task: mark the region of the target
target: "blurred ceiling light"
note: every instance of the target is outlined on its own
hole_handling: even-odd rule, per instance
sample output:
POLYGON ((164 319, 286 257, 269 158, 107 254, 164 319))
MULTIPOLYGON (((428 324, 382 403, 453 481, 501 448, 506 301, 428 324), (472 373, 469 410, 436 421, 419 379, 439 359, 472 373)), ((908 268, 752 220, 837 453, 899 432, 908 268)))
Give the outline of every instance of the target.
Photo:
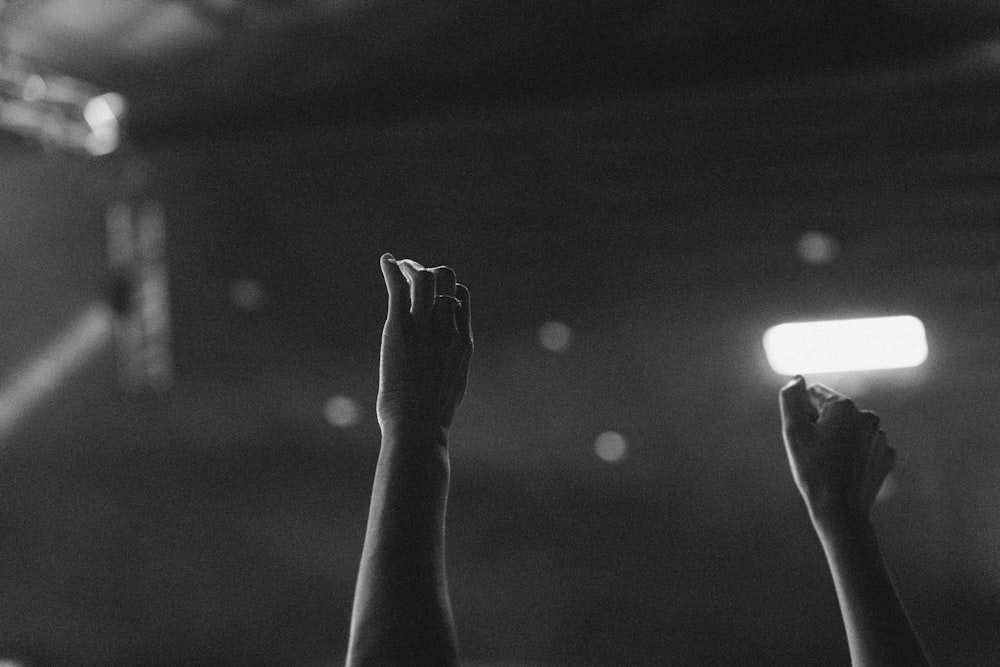
POLYGON ((229 290, 230 298, 235 306, 240 309, 246 311, 254 311, 258 310, 263 306, 266 296, 265 290, 258 280, 251 278, 243 278, 232 283, 229 290))
POLYGON ((361 408, 357 401, 347 396, 337 395, 330 398, 326 403, 324 407, 324 416, 327 422, 333 426, 340 428, 349 428, 355 426, 360 422, 361 414, 361 408))
POLYGON ((984 68, 992 70, 996 68, 1000 63, 1000 40, 991 38, 974 44, 960 54, 964 65, 975 68, 984 68))
POLYGON ((105 345, 110 337, 112 326, 112 314, 103 304, 94 304, 88 308, 61 334, 0 387, 0 435, 6 435, 37 404, 46 397, 105 345))
POLYGON ((173 361, 171 341, 171 319, 166 236, 166 214, 163 204, 157 201, 130 202, 117 200, 107 207, 105 220, 108 262, 111 281, 111 297, 117 316, 114 323, 115 337, 117 341, 119 373, 123 386, 131 391, 165 390, 171 386, 173 379, 173 361))
POLYGON ((572 331, 566 324, 556 321, 548 321, 541 326, 538 331, 538 339, 541 346, 545 349, 551 352, 561 353, 567 351, 570 345, 572 337, 572 331))
POLYGON ((914 367, 924 363, 928 353, 925 329, 921 321, 913 316, 886 317, 779 324, 768 329, 763 336, 763 344, 769 364, 775 372, 784 375, 854 371, 914 367))
POLYGON ((827 233, 816 231, 811 231, 803 234, 797 242, 796 250, 801 260, 809 264, 817 265, 831 263, 840 255, 840 245, 836 238, 827 233))
POLYGON ((29 63, 7 52, 0 51, 0 130, 31 138, 49 147, 92 156, 108 155, 118 149, 122 141, 122 120, 127 110, 125 97, 113 92, 105 92, 82 80, 58 73, 38 71, 29 63))
POLYGON ((612 431, 600 433, 595 440, 594 445, 595 454, 602 460, 608 463, 616 463, 621 461, 626 455, 628 446, 624 437, 619 433, 612 431))

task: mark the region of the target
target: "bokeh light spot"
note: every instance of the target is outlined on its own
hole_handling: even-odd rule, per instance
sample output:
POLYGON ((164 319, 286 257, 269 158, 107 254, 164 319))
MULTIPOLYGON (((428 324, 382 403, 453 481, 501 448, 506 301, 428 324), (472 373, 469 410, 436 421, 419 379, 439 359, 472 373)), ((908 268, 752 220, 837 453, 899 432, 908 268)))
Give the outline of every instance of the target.
POLYGON ((837 259, 840 254, 840 243, 832 236, 820 231, 811 231, 805 233, 799 238, 796 249, 801 260, 809 264, 819 265, 828 264, 837 259))
POLYGON ((349 428, 355 426, 360 422, 361 416, 361 407, 357 401, 347 396, 337 395, 330 398, 324 405, 324 416, 327 422, 333 426, 340 428, 349 428))
POLYGON ((562 353, 568 350, 572 340, 572 331, 567 325, 561 322, 552 320, 545 323, 538 329, 538 336, 539 344, 545 349, 551 352, 562 353))
POLYGON ((244 278, 234 281, 230 286, 230 297, 234 305, 238 308, 245 311, 254 311, 258 310, 263 306, 266 295, 264 288, 259 282, 251 278, 244 278))
POLYGON ((594 449, 597 456, 602 460, 608 463, 616 463, 621 461, 626 456, 628 447, 627 441, 620 433, 612 431, 607 431, 598 435, 594 443, 594 449))

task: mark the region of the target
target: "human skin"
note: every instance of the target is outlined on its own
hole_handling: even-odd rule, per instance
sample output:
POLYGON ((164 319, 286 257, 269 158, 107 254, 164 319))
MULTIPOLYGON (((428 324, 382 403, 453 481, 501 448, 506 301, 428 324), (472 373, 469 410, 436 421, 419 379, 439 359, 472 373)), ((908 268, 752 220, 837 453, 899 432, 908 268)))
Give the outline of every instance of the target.
POLYGON ((445 563, 445 521, 450 470, 448 450, 450 428, 465 391, 473 346, 469 290, 456 282, 455 272, 445 266, 428 270, 413 260, 396 260, 387 253, 380 261, 390 303, 382 338, 377 411, 382 437, 353 607, 347 665, 457 665, 458 643, 448 593, 445 563))
POLYGON ((846 632, 852 663, 856 667, 916 667, 929 663, 894 588, 882 557, 870 515, 878 491, 892 467, 895 456, 875 414, 858 409, 849 398, 821 385, 808 388, 803 377, 797 377, 780 391, 780 404, 784 440, 792 473, 824 551, 831 571, 846 632))

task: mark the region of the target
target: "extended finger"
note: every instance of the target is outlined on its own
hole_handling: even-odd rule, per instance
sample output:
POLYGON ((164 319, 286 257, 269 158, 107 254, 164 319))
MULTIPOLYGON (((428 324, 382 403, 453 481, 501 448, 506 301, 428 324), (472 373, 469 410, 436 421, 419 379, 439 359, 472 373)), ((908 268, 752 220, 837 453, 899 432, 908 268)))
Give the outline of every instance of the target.
POLYGON ((434 317, 436 325, 451 330, 456 330, 455 316, 459 299, 456 296, 456 278, 455 273, 450 267, 443 266, 430 269, 435 279, 436 293, 434 307, 434 317))
POLYGON ((410 309, 409 292, 406 279, 394 257, 389 253, 384 253, 380 260, 381 267, 388 295, 388 308, 390 316, 404 314, 410 309))
POLYGON ((414 276, 425 268, 422 264, 411 259, 403 259, 398 260, 398 264, 406 278, 407 282, 412 283, 414 276))
POLYGON ((784 433, 811 427, 818 417, 817 411, 810 399, 805 380, 802 376, 796 376, 793 380, 784 386, 779 393, 779 403, 784 433))
POLYGON ((428 270, 435 276, 437 295, 444 295, 455 296, 456 290, 456 276, 454 270, 446 266, 440 266, 428 270))
POLYGON ((459 332, 465 336, 469 344, 473 344, 473 334, 471 318, 471 308, 470 293, 467 287, 461 284, 456 284, 456 295, 461 303, 456 314, 456 322, 459 332))
POLYGON ((407 259, 398 261, 410 285, 410 311, 416 320, 421 321, 429 318, 433 309, 435 292, 435 284, 434 275, 417 262, 407 259))

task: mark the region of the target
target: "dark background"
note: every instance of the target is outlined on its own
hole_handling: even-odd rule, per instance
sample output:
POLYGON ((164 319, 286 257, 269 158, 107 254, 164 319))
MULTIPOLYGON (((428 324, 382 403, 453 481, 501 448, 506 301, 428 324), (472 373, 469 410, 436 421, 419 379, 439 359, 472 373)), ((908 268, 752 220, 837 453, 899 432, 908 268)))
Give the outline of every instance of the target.
POLYGON ((938 665, 987 665, 1000 653, 997 413, 1000 231, 1000 46, 989 40, 1000 22, 990 3, 555 3, 175 2, 62 1, 10 3, 4 16, 8 48, 130 96, 129 144, 120 154, 99 160, 68 156, 7 136, 0 157, 0 376, 11 378, 91 303, 107 299, 104 215, 112 201, 162 201, 167 219, 175 384, 165 393, 129 393, 119 387, 114 346, 109 343, 1 437, 0 647, 31 664, 338 664, 345 652, 352 591, 379 442, 374 407, 384 294, 377 262, 382 251, 453 267, 472 291, 477 347, 468 394, 452 434, 452 490, 448 527, 450 584, 464 657, 474 664, 605 665, 841 665, 849 660, 829 573, 789 474, 779 432, 776 391, 785 380, 768 369, 759 340, 768 325, 796 319, 908 313, 923 319, 931 355, 922 368, 823 379, 879 413, 900 458, 875 521, 902 597, 938 665), (842 253, 831 265, 804 264, 795 251, 801 234, 818 229, 838 239, 842 253), (324 421, 323 404, 332 395, 352 396, 361 406, 361 423, 340 429, 324 421), (573 344, 562 354, 538 346, 537 329, 551 319, 571 327, 573 344), (627 456, 613 465, 594 456, 594 438, 611 429, 627 438, 627 456), (264 290, 259 308, 239 308, 231 288, 249 278, 264 290))

